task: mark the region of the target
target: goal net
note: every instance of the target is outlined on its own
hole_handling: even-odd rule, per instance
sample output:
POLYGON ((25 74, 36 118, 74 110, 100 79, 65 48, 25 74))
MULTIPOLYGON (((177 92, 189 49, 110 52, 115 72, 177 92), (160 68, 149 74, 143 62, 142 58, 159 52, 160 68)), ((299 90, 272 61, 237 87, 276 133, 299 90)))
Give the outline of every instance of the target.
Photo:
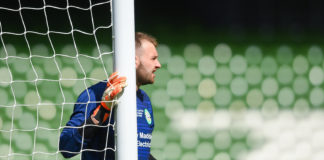
MULTIPOLYGON (((79 94, 92 85, 106 79, 113 71, 112 29, 111 0, 32 0, 14 0, 1 2, 0 7, 0 103, 0 159, 63 159, 58 146, 60 134, 72 114, 74 105, 79 94)), ((80 159, 80 154, 78 154, 74 159, 80 159)), ((112 150, 116 148, 105 148, 112 150)))

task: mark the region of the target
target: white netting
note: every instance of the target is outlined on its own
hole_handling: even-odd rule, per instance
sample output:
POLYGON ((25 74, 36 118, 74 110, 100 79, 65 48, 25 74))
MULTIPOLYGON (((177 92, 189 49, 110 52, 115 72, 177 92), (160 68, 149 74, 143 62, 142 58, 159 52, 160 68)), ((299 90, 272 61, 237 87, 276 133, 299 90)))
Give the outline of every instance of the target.
MULTIPOLYGON (((48 0, 19 0, 15 1, 0 2, 0 122, 0 159, 62 159, 58 146, 60 134, 71 115, 78 96, 83 90, 100 81, 107 79, 112 72, 112 48, 111 0, 62 0, 58 1, 48 0)), ((106 148, 104 150, 115 150, 115 148, 106 148)), ((74 158, 80 160, 80 154, 74 158)), ((81 147, 81 152, 85 151, 81 147)))

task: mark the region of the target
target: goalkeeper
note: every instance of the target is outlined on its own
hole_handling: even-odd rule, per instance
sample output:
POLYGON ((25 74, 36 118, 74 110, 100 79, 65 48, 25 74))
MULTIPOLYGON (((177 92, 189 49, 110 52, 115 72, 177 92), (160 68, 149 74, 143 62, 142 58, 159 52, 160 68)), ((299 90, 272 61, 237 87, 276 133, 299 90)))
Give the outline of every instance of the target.
MULTIPOLYGON (((74 107, 74 110, 70 118, 60 136, 59 150, 65 158, 70 158, 81 152, 81 158, 84 160, 100 160, 98 159, 115 160, 115 155, 114 150, 115 146, 114 137, 114 130, 112 126, 114 123, 114 116, 113 112, 114 100, 118 95, 122 93, 124 87, 126 87, 126 77, 119 76, 115 71, 109 78, 107 82, 100 82, 88 88, 80 94, 74 107)), ((156 39, 146 33, 137 32, 135 36, 136 50, 135 62, 136 64, 136 84, 137 90, 136 94, 137 98, 137 133, 138 137, 137 141, 138 149, 138 160, 152 160, 156 159, 150 154, 151 139, 154 126, 153 112, 150 100, 146 93, 142 90, 138 88, 142 85, 150 84, 154 83, 155 76, 154 72, 161 67, 161 66, 158 60, 158 54, 156 49, 157 43, 156 39)))

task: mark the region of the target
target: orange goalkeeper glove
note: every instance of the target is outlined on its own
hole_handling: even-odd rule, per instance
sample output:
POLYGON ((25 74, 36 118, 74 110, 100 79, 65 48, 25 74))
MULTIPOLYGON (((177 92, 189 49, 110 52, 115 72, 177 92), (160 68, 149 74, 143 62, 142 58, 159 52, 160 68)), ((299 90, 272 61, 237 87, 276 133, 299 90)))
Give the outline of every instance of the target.
POLYGON ((105 122, 108 118, 110 114, 111 108, 114 104, 115 102, 112 100, 114 99, 122 93, 124 88, 127 86, 126 80, 127 78, 122 76, 118 76, 118 72, 114 72, 109 78, 106 89, 103 94, 101 103, 94 111, 91 117, 92 118, 93 117, 97 122, 94 121, 95 124, 101 124, 105 122))

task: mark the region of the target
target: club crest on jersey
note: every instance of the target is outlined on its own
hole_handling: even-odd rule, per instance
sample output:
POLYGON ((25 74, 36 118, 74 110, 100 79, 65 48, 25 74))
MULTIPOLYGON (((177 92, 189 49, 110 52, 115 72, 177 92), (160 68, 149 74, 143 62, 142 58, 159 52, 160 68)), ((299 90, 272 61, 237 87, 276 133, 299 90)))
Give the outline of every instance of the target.
POLYGON ((152 124, 152 121, 151 116, 148 110, 146 109, 145 108, 144 112, 147 123, 150 125, 152 124))

